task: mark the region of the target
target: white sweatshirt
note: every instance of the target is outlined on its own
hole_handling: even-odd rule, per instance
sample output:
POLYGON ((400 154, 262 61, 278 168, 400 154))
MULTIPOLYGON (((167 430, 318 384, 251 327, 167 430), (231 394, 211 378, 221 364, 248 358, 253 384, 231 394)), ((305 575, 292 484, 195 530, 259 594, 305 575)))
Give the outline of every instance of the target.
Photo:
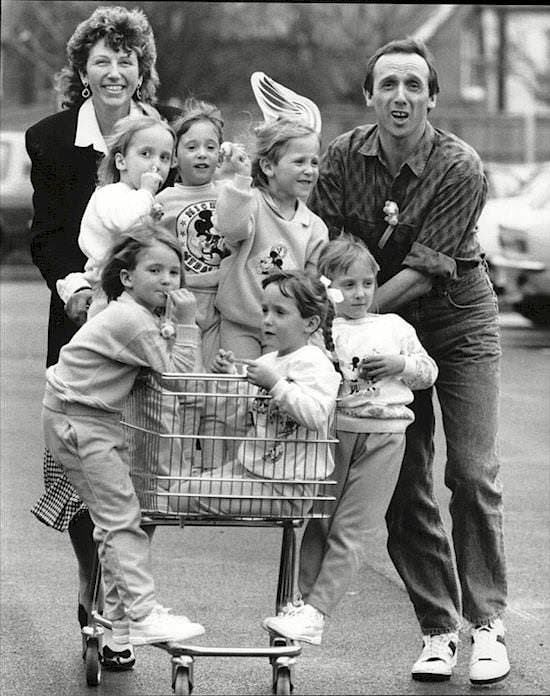
POLYGON ((245 468, 260 477, 293 480, 306 478, 320 480, 326 478, 335 468, 330 446, 317 444, 318 439, 328 439, 329 427, 333 419, 338 389, 341 378, 326 355, 318 347, 307 345, 287 355, 279 356, 276 351, 261 356, 257 361, 275 370, 281 376, 268 394, 273 398, 268 402, 260 397, 254 401, 250 410, 253 424, 247 435, 269 440, 274 437, 271 448, 244 441, 239 450, 239 459, 245 468))
POLYGON ((334 319, 332 330, 336 353, 343 376, 337 409, 337 429, 352 432, 403 432, 414 419, 414 413, 405 405, 412 402, 414 397, 412 390, 428 388, 434 384, 438 374, 437 365, 421 344, 413 327, 396 314, 368 314, 365 318, 353 320, 339 317, 334 319), (376 354, 381 355, 393 354, 405 356, 405 367, 401 373, 376 382, 359 378, 357 366, 362 359, 376 354))
POLYGON ((328 240, 328 231, 324 222, 300 201, 293 219, 289 220, 282 217, 273 203, 260 189, 251 187, 252 178, 236 174, 233 179, 221 181, 215 217, 215 228, 223 235, 231 253, 221 264, 216 306, 222 315, 231 321, 255 328, 261 327, 262 279, 280 262, 284 270, 294 269, 305 270, 316 267, 320 250, 328 240))
POLYGON ((59 296, 65 304, 74 292, 84 287, 99 288, 101 273, 112 246, 118 239, 119 235, 151 212, 151 208, 154 202, 153 196, 145 189, 136 190, 121 181, 96 188, 89 201, 82 219, 78 241, 79 247, 88 258, 83 272, 73 273, 57 281, 56 285, 59 296))

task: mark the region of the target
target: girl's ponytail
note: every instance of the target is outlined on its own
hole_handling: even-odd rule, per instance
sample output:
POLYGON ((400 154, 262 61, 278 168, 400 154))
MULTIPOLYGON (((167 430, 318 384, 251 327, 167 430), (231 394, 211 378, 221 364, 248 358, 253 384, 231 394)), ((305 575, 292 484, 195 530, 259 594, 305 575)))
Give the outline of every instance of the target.
POLYGON ((322 325, 322 329, 325 346, 326 349, 329 353, 336 371, 342 374, 342 372, 336 351, 332 331, 332 327, 335 316, 335 311, 333 303, 329 299, 327 314, 322 325))

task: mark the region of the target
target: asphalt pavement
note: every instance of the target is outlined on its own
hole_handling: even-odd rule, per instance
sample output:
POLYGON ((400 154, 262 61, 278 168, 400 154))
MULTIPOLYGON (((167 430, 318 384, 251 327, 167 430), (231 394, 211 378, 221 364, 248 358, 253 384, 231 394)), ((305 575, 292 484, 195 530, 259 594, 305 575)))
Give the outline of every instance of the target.
MULTIPOLYGON (((1 499, 0 692, 2 696, 147 695, 171 694, 169 655, 153 647, 138 648, 135 670, 123 674, 105 673, 98 688, 86 687, 76 612, 76 567, 68 537, 39 524, 28 511, 42 490, 41 458, 43 445, 39 417, 43 387, 48 293, 43 282, 5 280, 0 283, 1 317, 1 499)), ((510 592, 506 625, 512 672, 505 681, 483 690, 500 694, 550 694, 550 559, 550 505, 549 378, 550 332, 536 329, 516 314, 504 313, 501 317, 504 350, 501 425, 501 453, 505 500, 505 529, 510 592)), ((368 558, 326 628, 321 647, 305 646, 294 667, 294 694, 467 694, 477 690, 468 683, 468 633, 461 634, 458 663, 451 682, 425 685, 411 680, 409 671, 422 645, 419 631, 408 597, 386 554, 382 528, 369 541, 368 558)), ((280 534, 278 529, 210 527, 158 528, 152 550, 159 595, 163 603, 202 622, 208 631, 197 643, 205 645, 267 646, 267 635, 259 625, 274 609, 280 534)), ((271 694, 270 667, 266 658, 197 658, 194 694, 271 694)), ((436 485, 442 507, 449 502, 443 482, 444 447, 438 427, 436 485)))

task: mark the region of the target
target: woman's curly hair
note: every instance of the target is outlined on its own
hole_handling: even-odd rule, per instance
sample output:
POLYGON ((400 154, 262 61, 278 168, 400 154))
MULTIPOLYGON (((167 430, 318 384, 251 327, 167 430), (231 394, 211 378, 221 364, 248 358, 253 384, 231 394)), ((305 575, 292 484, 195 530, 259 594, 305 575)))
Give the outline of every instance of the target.
POLYGON ((154 34, 148 19, 142 10, 136 9, 131 10, 118 6, 98 7, 89 17, 78 25, 69 40, 66 48, 67 64, 56 76, 56 88, 64 97, 62 104, 63 108, 78 106, 85 100, 82 96, 83 85, 80 74, 85 72, 90 50, 99 40, 104 39, 107 46, 114 50, 134 51, 138 59, 139 72, 142 82, 140 89, 142 102, 152 104, 156 102, 156 92, 159 82, 156 64, 157 55, 154 34))

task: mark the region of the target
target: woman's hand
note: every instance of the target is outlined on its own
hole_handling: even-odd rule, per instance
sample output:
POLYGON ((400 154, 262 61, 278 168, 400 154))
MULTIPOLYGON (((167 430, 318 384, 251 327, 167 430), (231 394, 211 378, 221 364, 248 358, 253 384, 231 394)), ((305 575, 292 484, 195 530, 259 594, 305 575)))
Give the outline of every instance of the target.
POLYGON ((361 378, 376 381, 391 376, 400 374, 405 367, 405 357, 401 355, 374 355, 364 358, 361 362, 359 370, 359 374, 361 378))
POLYGON ((181 288, 168 294, 166 306, 166 319, 171 320, 177 324, 191 324, 195 323, 196 312, 197 306, 196 299, 193 293, 186 288, 181 288))
POLYGON ((92 292, 90 288, 86 288, 72 294, 68 299, 65 305, 65 313, 77 326, 81 327, 87 320, 87 313, 92 300, 92 292))
POLYGON ((239 143, 224 142, 220 147, 220 166, 218 170, 218 178, 228 178, 235 174, 246 176, 250 176, 251 172, 251 163, 247 153, 243 145, 239 143))
POLYGON ((215 373, 230 374, 236 374, 237 370, 234 361, 234 356, 232 351, 226 351, 222 349, 219 349, 217 354, 214 359, 211 366, 211 371, 215 373))

